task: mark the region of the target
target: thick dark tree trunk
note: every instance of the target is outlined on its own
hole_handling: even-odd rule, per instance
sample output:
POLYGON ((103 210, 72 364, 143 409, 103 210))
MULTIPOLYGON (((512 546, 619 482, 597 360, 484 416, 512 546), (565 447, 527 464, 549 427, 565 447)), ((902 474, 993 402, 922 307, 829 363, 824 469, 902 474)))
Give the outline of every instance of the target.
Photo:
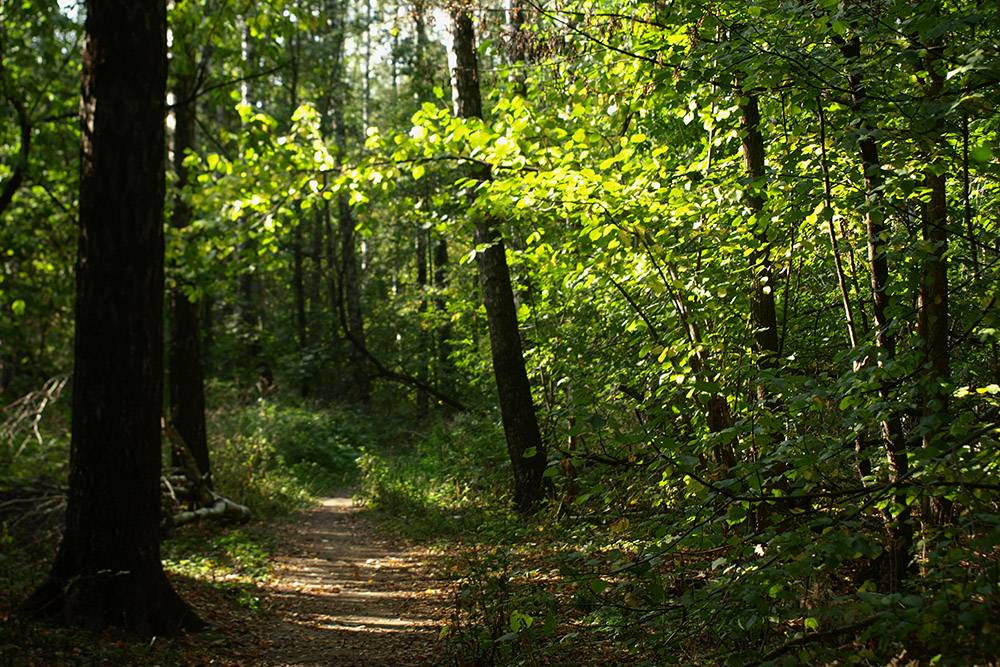
MULTIPOLYGON (((493 366, 497 384, 502 419, 513 471, 514 504, 519 513, 530 513, 536 509, 543 497, 546 456, 540 433, 523 356, 513 291, 502 237, 494 219, 487 215, 476 217, 476 244, 486 246, 478 255, 479 272, 490 333, 493 366)), ((454 27, 453 44, 456 60, 453 76, 455 109, 456 115, 467 118, 483 116, 473 24, 468 10, 460 8, 453 12, 454 27)), ((490 177, 489 170, 479 168, 473 176, 484 181, 490 177)))
MULTIPOLYGON (((205 400, 199 317, 199 303, 190 301, 182 286, 178 282, 171 291, 171 328, 169 354, 169 386, 170 420, 194 457, 202 477, 211 487, 211 476, 205 417, 205 400)), ((174 110, 173 165, 177 180, 170 226, 179 229, 187 228, 191 223, 193 215, 192 209, 183 196, 183 191, 188 184, 188 171, 184 164, 185 153, 194 148, 196 128, 196 101, 191 97, 194 91, 194 79, 188 71, 178 72, 174 96, 178 103, 174 110)), ((173 456, 174 465, 180 464, 176 451, 173 456)), ((180 67, 190 67, 190 63, 181 63, 180 67)), ((180 62, 180 56, 175 56, 175 62, 180 62)))
POLYGON ((147 635, 170 634, 199 624, 195 615, 172 589, 162 569, 159 550, 161 418, 163 383, 163 263, 164 131, 166 70, 166 3, 162 0, 88 0, 83 63, 82 148, 80 191, 80 231, 77 269, 75 357, 69 488, 65 532, 49 577, 24 605, 29 613, 58 622, 92 628, 114 625, 147 635))

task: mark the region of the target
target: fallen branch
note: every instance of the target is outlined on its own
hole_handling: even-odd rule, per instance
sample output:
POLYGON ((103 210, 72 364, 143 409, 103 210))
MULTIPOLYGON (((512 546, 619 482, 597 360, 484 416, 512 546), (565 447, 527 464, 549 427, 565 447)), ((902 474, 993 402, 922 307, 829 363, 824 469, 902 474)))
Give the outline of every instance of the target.
POLYGON ((171 516, 170 526, 175 527, 205 519, 232 519, 242 522, 248 521, 251 516, 250 510, 246 507, 217 494, 212 494, 216 496, 216 500, 212 506, 178 512, 171 516))
POLYGON ((59 375, 47 380, 41 388, 28 393, 4 407, 0 407, 0 442, 9 442, 12 449, 12 458, 18 457, 33 438, 40 446, 44 441, 40 428, 41 421, 48 406, 59 399, 69 380, 69 375, 59 375), (20 443, 14 442, 20 437, 20 443))
POLYGON ((162 521, 163 527, 168 530, 172 528, 205 519, 220 520, 248 521, 251 517, 250 509, 213 491, 198 469, 196 461, 187 444, 179 433, 165 418, 161 423, 164 433, 182 464, 181 475, 168 475, 161 477, 161 483, 170 501, 169 506, 175 508, 181 506, 179 495, 187 495, 194 508, 164 514, 162 521))
POLYGON ((749 664, 753 666, 769 662, 795 649, 812 643, 824 641, 846 634, 852 634, 873 624, 877 618, 871 617, 863 620, 828 630, 804 635, 789 641, 765 655, 759 661, 749 664))

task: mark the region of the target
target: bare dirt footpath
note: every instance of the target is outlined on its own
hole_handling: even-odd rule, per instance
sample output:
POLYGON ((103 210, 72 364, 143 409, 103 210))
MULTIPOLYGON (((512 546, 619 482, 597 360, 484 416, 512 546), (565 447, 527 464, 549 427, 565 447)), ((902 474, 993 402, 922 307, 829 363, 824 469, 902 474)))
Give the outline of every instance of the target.
POLYGON ((430 566, 434 553, 394 542, 377 534, 348 497, 325 498, 319 506, 304 513, 281 530, 274 575, 265 590, 266 602, 275 619, 273 627, 266 628, 260 664, 270 666, 396 666, 441 664, 438 630, 448 614, 447 583, 434 579, 430 566))

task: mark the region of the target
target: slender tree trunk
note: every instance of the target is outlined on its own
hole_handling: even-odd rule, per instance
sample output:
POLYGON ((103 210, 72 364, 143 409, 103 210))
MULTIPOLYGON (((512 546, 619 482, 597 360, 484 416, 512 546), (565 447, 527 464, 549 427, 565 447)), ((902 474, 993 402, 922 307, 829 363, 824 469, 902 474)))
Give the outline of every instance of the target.
POLYGON ((70 475, 65 532, 49 577, 24 605, 27 612, 62 623, 93 628, 117 626, 146 635, 169 634, 198 625, 198 619, 171 587, 161 567, 159 542, 164 278, 163 272, 164 132, 166 69, 166 5, 165 1, 88 0, 83 60, 82 147, 80 186, 80 231, 78 248, 70 475))
MULTIPOLYGON (((836 228, 834 220, 832 187, 826 149, 826 119, 821 96, 817 97, 818 113, 820 124, 821 164, 824 188, 824 203, 827 215, 827 222, 842 304, 845 315, 845 321, 849 344, 852 351, 856 350, 859 344, 859 336, 853 310, 849 287, 840 252, 836 228)), ((864 435, 859 433, 854 442, 857 471, 862 484, 866 483, 867 479, 871 474, 871 463, 864 454, 865 446, 864 435)), ((860 360, 855 360, 852 365, 852 370, 857 373, 862 367, 860 360)))
POLYGON ((340 285, 346 311, 346 319, 347 333, 352 343, 350 351, 353 400, 364 405, 370 402, 370 381, 367 357, 365 353, 366 343, 361 298, 361 279, 357 254, 357 244, 355 238, 355 222, 345 194, 338 197, 338 223, 341 242, 341 268, 340 285))
MULTIPOLYGON (((361 294, 361 279, 354 217, 346 192, 337 196, 337 220, 340 239, 339 294, 338 305, 344 312, 344 329, 350 343, 351 399, 364 406, 370 402, 370 377, 367 357, 361 294)), ((331 107, 338 164, 342 163, 347 145, 345 114, 347 84, 344 63, 344 51, 347 1, 332 2, 335 15, 331 17, 333 25, 333 73, 331 107)))
MULTIPOLYGON (((262 293, 259 283, 260 277, 257 271, 259 264, 257 260, 258 244, 248 231, 247 239, 240 244, 239 249, 241 268, 237 279, 238 307, 238 317, 243 348, 243 368, 249 367, 253 369, 252 382, 269 386, 273 384, 273 373, 268 362, 265 358, 261 338, 261 318, 260 297, 262 293)), ((252 40, 249 29, 244 29, 243 34, 242 53, 248 74, 257 68, 258 58, 252 47, 252 40)), ((241 102, 245 105, 254 106, 254 97, 249 78, 241 83, 241 102)))
MULTIPOLYGON (((756 94, 741 93, 741 132, 742 150, 746 172, 749 180, 746 202, 751 215, 757 244, 757 249, 751 257, 752 276, 751 281, 751 307, 750 318, 754 333, 754 347, 758 357, 758 365, 761 370, 773 367, 779 353, 779 339, 774 292, 773 271, 770 255, 770 243, 768 239, 767 221, 761 219, 764 207, 765 152, 763 137, 760 130, 759 98, 756 94)), ((763 399, 766 392, 762 384, 758 386, 759 397, 763 399)))
MULTIPOLYGON (((171 330, 169 352, 169 383, 170 419, 174 428, 187 445, 197 464, 199 472, 207 484, 211 487, 211 474, 205 417, 205 399, 199 316, 200 304, 189 299, 179 276, 170 294, 171 314, 171 330)), ((176 75, 173 144, 173 165, 176 176, 176 187, 170 224, 176 230, 183 230, 191 224, 194 212, 184 197, 184 189, 188 187, 189 175, 184 162, 187 153, 195 147, 197 102, 192 98, 194 91, 193 63, 181 61, 185 57, 179 51, 174 60, 180 70, 176 75)), ((175 466, 181 464, 178 453, 174 451, 172 460, 175 466)))
MULTIPOLYGON (((502 419, 514 476, 514 504, 519 513, 526 514, 536 510, 543 497, 546 456, 540 433, 523 356, 516 310, 504 243, 495 219, 487 213, 476 218, 476 243, 486 248, 478 254, 479 273, 490 333, 493 366, 497 384, 502 419)), ((456 61, 453 76, 455 115, 466 118, 482 118, 482 107, 473 23, 468 9, 458 8, 453 11, 454 30, 453 47, 456 61)), ((488 169, 478 168, 473 177, 483 180, 490 178, 488 169)))
MULTIPOLYGON (((875 327, 875 341, 878 352, 877 363, 880 367, 895 358, 896 344, 888 314, 888 297, 889 271, 886 244, 888 230, 884 220, 884 203, 882 169, 877 145, 866 117, 866 94, 861 71, 861 46, 859 38, 855 37, 843 43, 841 49, 849 68, 848 79, 853 109, 860 123, 858 146, 864 174, 866 207, 865 216, 873 318, 875 327)), ((894 517, 886 515, 889 541, 885 561, 888 567, 885 578, 891 590, 896 589, 905 577, 909 566, 913 535, 909 511, 901 494, 895 497, 901 511, 894 517)), ((908 473, 908 463, 900 418, 896 412, 890 412, 881 423, 883 446, 888 457, 894 480, 902 480, 908 473)), ((879 397, 885 404, 890 400, 890 387, 884 379, 880 384, 879 397)), ((868 453, 861 452, 862 459, 868 453)))
POLYGON ((508 46, 508 53, 511 66, 510 79, 514 93, 523 97, 527 97, 527 72, 526 68, 527 54, 527 36, 523 29, 526 21, 526 11, 523 0, 512 0, 508 13, 508 18, 510 37, 510 42, 508 46))
MULTIPOLYGON (((949 394, 946 387, 950 374, 948 264, 947 255, 949 240, 947 212, 945 163, 941 154, 946 148, 944 121, 937 121, 931 129, 929 153, 924 178, 924 185, 930 193, 929 199, 921 204, 922 235, 926 248, 922 263, 920 290, 919 332, 926 361, 922 382, 922 395, 924 422, 927 430, 921 439, 925 448, 947 449, 943 440, 947 437, 949 394)), ((937 70, 937 62, 941 57, 941 45, 934 45, 928 48, 926 67, 930 81, 928 100, 933 101, 940 97, 944 84, 944 78, 937 70)), ((932 522, 939 525, 951 520, 952 503, 944 497, 931 498, 932 522)))
MULTIPOLYGON (((301 396, 306 397, 310 392, 311 369, 305 366, 305 352, 308 346, 308 329, 304 266, 304 227, 306 223, 301 208, 296 207, 297 214, 292 238, 293 263, 292 288, 295 306, 295 321, 298 350, 300 381, 299 389, 301 396)), ((292 115, 298 107, 298 91, 300 54, 298 29, 294 27, 291 39, 291 53, 289 91, 289 104, 292 115)))
POLYGON ((309 253, 310 269, 308 276, 307 294, 308 304, 308 317, 307 338, 309 345, 314 345, 320 340, 320 325, 318 324, 322 310, 322 301, 323 249, 323 208, 314 205, 310 228, 310 249, 309 253))
MULTIPOLYGON (((295 223, 293 234, 293 290, 295 305, 296 334, 298 346, 298 355, 301 360, 308 345, 308 328, 305 287, 304 264, 303 232, 302 228, 305 223, 300 212, 299 219, 295 223)), ((309 378, 310 373, 300 361, 300 393, 304 398, 310 394, 309 378)))
MULTIPOLYGON (((425 332, 423 317, 427 310, 428 274, 428 245, 429 231, 418 227, 416 234, 417 286, 420 291, 420 302, 418 308, 421 320, 418 332, 418 358, 419 368, 417 378, 426 385, 429 379, 428 338, 425 332)), ((418 388, 416 397, 417 411, 420 416, 425 416, 429 410, 429 396, 426 389, 418 388)))
POLYGON ((446 291, 449 284, 449 258, 447 241, 443 238, 438 238, 434 244, 434 270, 433 275, 435 291, 435 308, 441 323, 436 330, 437 357, 437 384, 440 391, 447 394, 451 393, 455 373, 451 357, 451 322, 447 308, 446 291))

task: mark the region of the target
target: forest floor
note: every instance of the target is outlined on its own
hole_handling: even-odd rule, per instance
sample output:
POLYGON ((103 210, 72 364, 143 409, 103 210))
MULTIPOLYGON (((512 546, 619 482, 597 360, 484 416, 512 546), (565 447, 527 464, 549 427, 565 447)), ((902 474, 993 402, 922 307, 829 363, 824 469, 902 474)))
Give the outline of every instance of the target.
POLYGON ((302 665, 437 665, 438 631, 448 612, 447 583, 435 578, 432 563, 436 555, 428 550, 407 545, 377 532, 348 497, 324 498, 319 505, 278 528, 280 538, 274 558, 274 572, 264 587, 265 607, 272 613, 268 628, 262 629, 263 643, 260 664, 269 666, 302 665))
POLYGON ((338 494, 286 519, 255 522, 244 527, 190 526, 164 544, 164 560, 173 584, 209 626, 209 630, 168 639, 139 640, 110 629, 95 636, 79 630, 54 627, 24 620, 14 612, 17 604, 43 577, 58 539, 52 538, 32 542, 29 549, 14 550, 8 540, 0 551, 0 565, 9 566, 0 578, 0 666, 124 665, 262 667, 337 665, 341 667, 394 665, 399 667, 442 664, 439 630, 451 612, 450 583, 439 578, 439 553, 400 539, 345 494, 338 494))

